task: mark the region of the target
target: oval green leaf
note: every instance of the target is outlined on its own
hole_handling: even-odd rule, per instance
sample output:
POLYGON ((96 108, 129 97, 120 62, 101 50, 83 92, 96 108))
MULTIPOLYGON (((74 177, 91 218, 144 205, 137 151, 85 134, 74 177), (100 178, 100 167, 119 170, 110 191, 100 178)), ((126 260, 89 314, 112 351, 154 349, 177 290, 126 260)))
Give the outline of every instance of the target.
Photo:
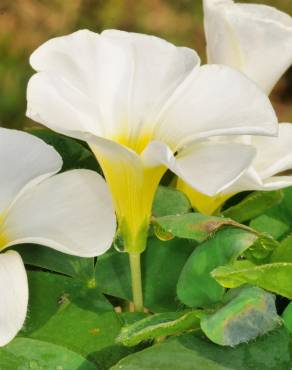
POLYGON ((218 232, 215 236, 196 248, 189 258, 184 267, 179 278, 177 286, 177 294, 180 300, 188 306, 196 308, 209 306, 217 303, 222 300, 225 290, 211 275, 211 271, 218 267, 232 262, 254 243, 257 237, 254 234, 247 231, 235 228, 227 228, 218 232))

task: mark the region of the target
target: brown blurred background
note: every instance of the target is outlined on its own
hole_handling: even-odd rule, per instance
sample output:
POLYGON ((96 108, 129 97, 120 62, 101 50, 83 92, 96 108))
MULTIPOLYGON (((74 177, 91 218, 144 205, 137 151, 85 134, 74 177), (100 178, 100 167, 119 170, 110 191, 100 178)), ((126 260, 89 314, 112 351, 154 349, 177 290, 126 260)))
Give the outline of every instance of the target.
MULTIPOLYGON (((29 120, 25 118, 25 93, 27 81, 33 72, 28 63, 29 56, 34 49, 43 42, 52 37, 69 33, 81 28, 87 28, 97 32, 110 28, 153 34, 164 38, 178 45, 185 45, 196 49, 205 61, 205 44, 202 20, 202 7, 201 0, 42 0, 0 0, 0 126, 19 128, 29 125, 29 120)), ((272 99, 281 121, 292 122, 292 68, 283 77, 273 92, 272 99)), ((241 0, 241 2, 256 2, 274 6, 292 15, 292 0, 241 0)))

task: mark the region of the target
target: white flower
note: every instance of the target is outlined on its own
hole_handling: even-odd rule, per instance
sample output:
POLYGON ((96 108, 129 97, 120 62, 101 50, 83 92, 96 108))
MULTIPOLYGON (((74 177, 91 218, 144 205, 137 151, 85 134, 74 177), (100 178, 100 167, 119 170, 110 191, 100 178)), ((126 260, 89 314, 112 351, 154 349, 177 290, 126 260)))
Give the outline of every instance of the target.
MULTIPOLYGON (((53 176, 62 168, 62 159, 54 149, 39 139, 27 133, 0 128, 0 164, 1 168, 0 191, 0 251, 16 244, 25 243, 35 243, 44 245, 69 254, 81 256, 94 256, 104 253, 110 246, 114 237, 116 224, 113 207, 110 195, 104 180, 96 172, 85 170, 74 170, 53 176)), ((17 252, 10 250, 0 254, 0 294, 1 298, 0 313, 0 346, 7 344, 17 333, 22 326, 26 316, 28 300, 28 287, 25 269, 20 256, 17 252)))
MULTIPOLYGON (((189 198, 193 206, 203 214, 212 214, 229 198, 238 192, 250 190, 262 190, 267 191, 280 189, 292 185, 292 176, 278 174, 292 168, 292 124, 286 123, 279 124, 279 136, 276 138, 272 137, 254 136, 245 137, 245 141, 256 148, 257 154, 251 166, 230 186, 215 196, 211 197, 196 191, 183 181, 179 179, 177 181, 177 188, 185 193, 189 198)), ((227 143, 232 141, 226 137, 227 143)), ((232 140, 239 140, 235 136, 232 140)))
POLYGON ((252 134, 275 135, 277 131, 277 119, 268 98, 242 74, 226 66, 213 65, 200 67, 200 62, 196 53, 189 49, 175 46, 157 37, 111 30, 98 34, 84 30, 70 35, 49 40, 34 52, 30 63, 37 72, 31 79, 28 86, 28 116, 56 131, 87 141, 101 165, 114 200, 119 226, 119 231, 125 243, 125 249, 131 253, 138 253, 144 250, 154 192, 167 167, 198 190, 210 195, 218 193, 234 182, 250 164, 254 155, 253 148, 245 144, 212 142, 209 137, 217 135, 252 134))
MULTIPOLYGON (((208 63, 219 63, 228 65, 236 68, 253 80, 268 94, 282 75, 292 64, 292 18, 288 15, 268 6, 251 4, 237 4, 230 0, 204 0, 204 21, 207 46, 208 63)), ((232 138, 232 141, 243 142, 247 143, 256 149, 257 153, 251 166, 235 182, 212 198, 194 190, 181 180, 177 181, 177 187, 188 195, 193 205, 202 213, 211 214, 232 195, 238 192, 246 190, 271 190, 286 187, 292 184, 292 176, 278 176, 280 172, 292 168, 292 124, 279 124, 279 134, 277 138, 258 137, 232 138)), ((225 138, 226 143, 230 143, 231 139, 225 138)))
POLYGON ((288 15, 272 7, 264 5, 236 3, 232 0, 203 0, 204 8, 204 17, 205 33, 207 41, 207 49, 208 63, 224 64, 236 68, 245 73, 248 77, 254 81, 269 95, 272 89, 283 74, 292 64, 292 18, 288 15))

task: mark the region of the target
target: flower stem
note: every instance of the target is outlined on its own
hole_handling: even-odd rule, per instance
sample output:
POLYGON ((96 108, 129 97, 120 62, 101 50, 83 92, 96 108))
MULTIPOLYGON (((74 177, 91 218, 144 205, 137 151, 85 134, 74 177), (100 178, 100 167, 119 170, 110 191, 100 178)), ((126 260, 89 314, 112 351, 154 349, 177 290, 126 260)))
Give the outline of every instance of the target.
POLYGON ((136 313, 137 312, 143 312, 144 307, 143 306, 143 298, 142 287, 141 272, 140 253, 129 253, 129 257, 131 273, 132 287, 133 300, 136 313))

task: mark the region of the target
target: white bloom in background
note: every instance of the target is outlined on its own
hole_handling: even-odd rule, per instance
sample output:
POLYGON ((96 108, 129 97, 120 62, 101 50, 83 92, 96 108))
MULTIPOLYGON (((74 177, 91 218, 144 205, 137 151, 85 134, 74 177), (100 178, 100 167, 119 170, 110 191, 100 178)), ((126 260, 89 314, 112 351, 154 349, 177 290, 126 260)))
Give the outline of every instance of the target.
POLYGON ((210 140, 212 136, 243 134, 276 135, 277 131, 277 119, 267 96, 253 83, 242 74, 226 66, 210 65, 201 67, 197 54, 189 49, 175 46, 157 37, 111 30, 98 34, 85 30, 50 40, 38 48, 31 56, 31 65, 38 72, 30 80, 27 93, 28 106, 27 116, 58 132, 87 141, 101 165, 114 200, 120 233, 125 243, 125 249, 132 254, 143 252, 145 245, 153 197, 162 176, 168 167, 191 186, 208 195, 216 194, 232 184, 250 164, 256 151, 250 146, 238 142, 223 143, 210 140))
MULTIPOLYGON (((235 3, 231 0, 203 0, 204 8, 204 21, 207 44, 207 55, 209 64, 215 63, 228 65, 241 71, 260 86, 267 96, 279 79, 292 63, 292 17, 271 7, 263 5, 235 3)), ((253 146, 257 153, 252 165, 238 180, 212 198, 193 190, 190 186, 181 180, 177 181, 177 188, 186 193, 195 208, 206 214, 211 214, 232 195, 238 192, 246 190, 272 190, 286 187, 292 185, 292 176, 279 176, 278 173, 292 168, 292 124, 279 124, 279 136, 275 138, 259 137, 236 138, 236 142, 243 142, 253 146)), ((231 142, 230 138, 225 138, 226 143, 231 142)))
MULTIPOLYGON (((74 170, 55 175, 62 168, 62 159, 54 149, 39 139, 29 134, 19 131, 0 128, 0 164, 1 168, 0 189, 0 252, 15 244, 28 243, 35 243, 50 247, 59 251, 80 256, 94 256, 104 253, 111 245, 115 232, 116 225, 114 212, 110 194, 104 181, 96 172, 85 170, 74 170)), ((28 301, 28 284, 25 270, 21 257, 17 252, 10 250, 0 254, 0 346, 7 344, 17 333, 21 329, 26 316, 28 301)))
POLYGON ((222 64, 237 68, 258 84, 268 95, 279 79, 292 63, 292 18, 288 15, 272 7, 264 5, 236 3, 232 0, 203 0, 204 10, 204 20, 205 32, 207 43, 207 51, 208 63, 222 64))

